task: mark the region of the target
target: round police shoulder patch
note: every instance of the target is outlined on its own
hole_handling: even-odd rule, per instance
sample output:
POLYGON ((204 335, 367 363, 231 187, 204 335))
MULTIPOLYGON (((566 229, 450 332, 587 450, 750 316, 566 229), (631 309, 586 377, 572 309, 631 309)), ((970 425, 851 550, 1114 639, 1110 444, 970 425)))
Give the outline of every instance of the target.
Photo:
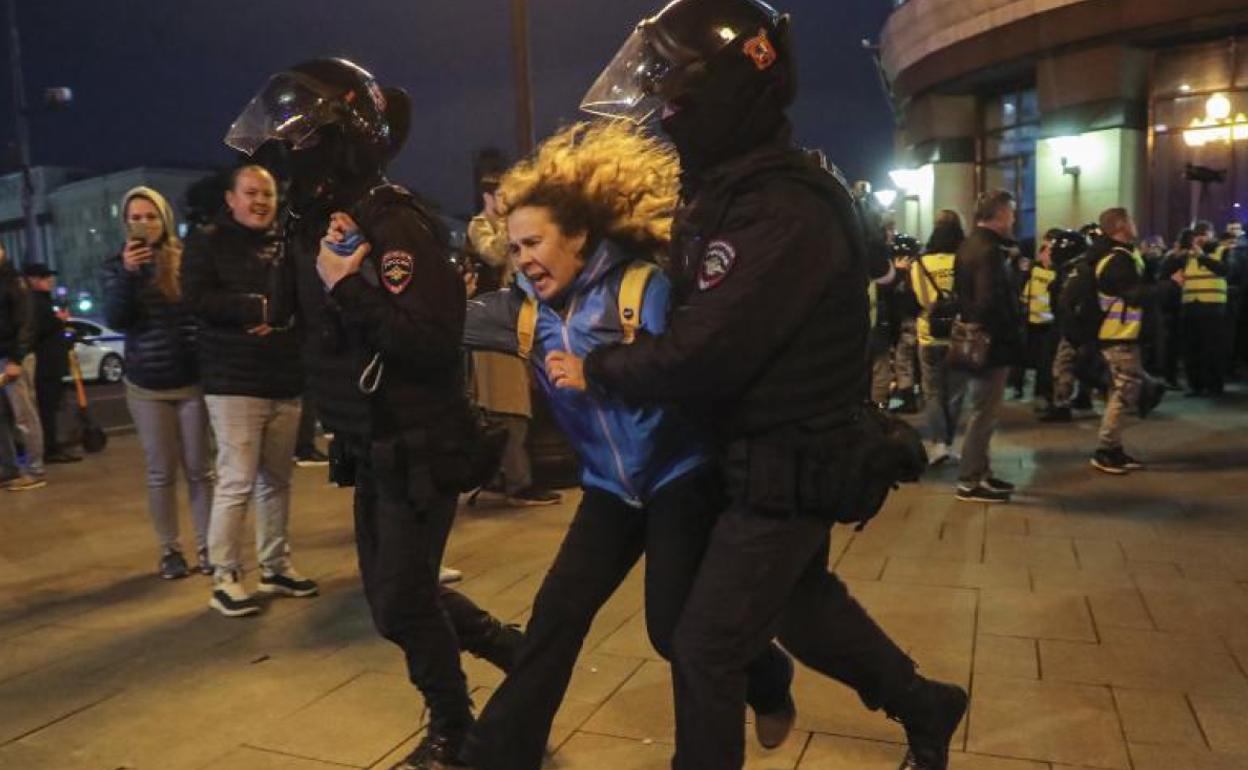
POLYGON ((395 250, 386 253, 380 260, 382 281, 387 290, 396 295, 402 293, 411 282, 414 271, 414 259, 410 253, 399 250, 395 250))
POLYGON ((698 274, 698 284, 699 290, 704 291, 711 289, 719 285, 725 279, 735 263, 737 255, 734 247, 726 241, 718 240, 712 242, 708 245, 704 254, 698 274))

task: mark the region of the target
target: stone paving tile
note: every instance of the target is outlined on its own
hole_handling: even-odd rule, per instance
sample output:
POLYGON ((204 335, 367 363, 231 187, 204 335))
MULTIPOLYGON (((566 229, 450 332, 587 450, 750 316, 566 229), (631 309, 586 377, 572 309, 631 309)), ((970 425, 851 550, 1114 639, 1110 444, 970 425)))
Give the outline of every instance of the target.
MULTIPOLYGON (((542 766, 550 770, 666 770, 670 768, 673 745, 665 742, 638 742, 607 735, 581 732, 575 735, 550 759, 542 766)), ((769 752, 761 749, 747 737, 745 770, 794 770, 801 752, 811 736, 797 732, 781 748, 769 752)))
POLYGON ((1163 744, 1205 749, 1207 745, 1188 699, 1179 693, 1150 690, 1141 690, 1115 687, 1113 693, 1125 734, 1129 742, 1143 744, 1163 744))
POLYGON ((968 588, 1007 588, 1027 590, 1031 582, 1026 565, 995 563, 986 564, 977 562, 911 558, 891 558, 881 578, 884 582, 890 582, 968 588))
POLYGON ((340 764, 366 767, 387 754, 393 747, 418 729, 422 722, 423 702, 419 694, 405 678, 385 674, 365 673, 326 694, 306 707, 271 725, 261 734, 251 739, 250 746, 274 752, 316 758, 340 764))
POLYGON ((1227 581, 1204 581, 1187 580, 1162 584, 1141 585, 1140 589, 1151 614, 1161 629, 1187 633, 1202 632, 1213 635, 1236 636, 1248 636, 1248 596, 1238 583, 1227 581))
POLYGON ((985 675, 976 677, 968 733, 967 750, 975 753, 1104 768, 1127 769, 1129 763, 1112 697, 1108 688, 1032 681, 985 675))
POLYGON ((597 710, 583 727, 585 731, 631 739, 670 742, 674 740, 675 723, 673 710, 670 671, 666 663, 647 661, 624 683, 607 703, 597 710))
POLYGON ((1131 743, 1130 750, 1134 770, 1248 770, 1248 755, 1229 755, 1212 753, 1204 750, 1184 747, 1166 746, 1131 743))
POLYGON ((979 626, 980 632, 998 635, 1050 639, 1076 640, 1094 642, 1097 637, 1084 599, 1080 596, 1050 593, 1036 593, 1007 589, 986 589, 981 591, 979 626))
POLYGON ((1248 754, 1248 694, 1235 697, 1220 697, 1197 693, 1190 696, 1191 703, 1201 727, 1213 751, 1223 753, 1248 754))
POLYGON ((202 770, 286 770, 342 770, 343 765, 296 756, 287 755, 250 747, 241 747, 205 766, 202 770))
MULTIPOLYGON (((895 770, 904 752, 904 746, 874 741, 815 734, 799 766, 800 770, 895 770)), ((1049 763, 963 753, 954 751, 950 755, 949 770, 1050 770, 1049 763)))
POLYGON ((984 561, 990 563, 1003 563, 1042 567, 1046 566, 1070 570, 1078 569, 1078 564, 1074 549, 1072 537, 1044 537, 1032 535, 989 534, 986 539, 984 561))
POLYGON ((1216 642, 1158 632, 1106 629, 1107 637, 1099 644, 1084 644, 1052 640, 1040 640, 1041 674, 1045 680, 1111 685, 1118 687, 1222 695, 1248 694, 1248 684, 1230 656, 1216 642))
POLYGON ((974 658, 974 671, 976 675, 984 674, 1026 679, 1039 679, 1039 660, 1036 640, 1027 638, 996 636, 988 634, 981 634, 977 637, 974 658))

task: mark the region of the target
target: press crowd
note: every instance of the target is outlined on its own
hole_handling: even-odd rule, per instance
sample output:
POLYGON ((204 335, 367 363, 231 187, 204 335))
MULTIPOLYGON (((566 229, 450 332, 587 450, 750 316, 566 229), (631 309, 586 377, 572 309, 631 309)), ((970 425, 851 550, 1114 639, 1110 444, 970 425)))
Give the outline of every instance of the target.
POLYGON ((1015 239, 1015 202, 1007 192, 990 192, 980 197, 969 234, 958 211, 941 210, 926 245, 882 222, 893 265, 872 287, 871 399, 903 414, 919 415, 931 466, 957 465, 959 499, 1007 503, 1015 487, 992 474, 989 446, 1004 399, 1031 400, 1035 420, 1048 424, 1096 416, 1094 402, 1105 402, 1097 444, 1089 455, 1091 467, 1118 476, 1146 468, 1144 462, 1126 451, 1122 434, 1129 416, 1146 417, 1171 390, 1189 399, 1221 399, 1227 381, 1243 375, 1248 358, 1248 309, 1242 299, 1248 279, 1248 241, 1242 224, 1233 220, 1220 229, 1202 220, 1181 231, 1168 246, 1160 236, 1141 237, 1131 211, 1113 207, 1080 228, 1049 228, 1037 243, 1015 239), (949 360, 955 319, 962 319, 984 339, 987 360, 979 366, 949 360))

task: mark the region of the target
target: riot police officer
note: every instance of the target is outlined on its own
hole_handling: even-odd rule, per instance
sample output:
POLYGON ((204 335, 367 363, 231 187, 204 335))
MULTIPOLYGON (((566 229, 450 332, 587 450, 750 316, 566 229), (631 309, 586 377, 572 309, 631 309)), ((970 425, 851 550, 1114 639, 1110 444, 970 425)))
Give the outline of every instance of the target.
POLYGON ((656 113, 682 159, 683 198, 671 249, 685 289, 665 334, 596 349, 583 361, 565 353, 549 353, 546 367, 561 387, 586 388, 637 401, 682 401, 706 419, 717 433, 732 502, 721 516, 675 634, 673 663, 677 718, 676 769, 727 770, 742 767, 745 666, 774 636, 801 662, 854 688, 868 707, 882 710, 903 724, 911 747, 903 767, 944 770, 950 741, 968 703, 962 688, 926 680, 827 568, 831 521, 865 519, 878 508, 897 468, 864 460, 865 447, 876 445, 879 412, 861 412, 866 379, 868 249, 847 185, 816 156, 794 147, 786 111, 796 94, 789 19, 759 0, 677 0, 640 24, 586 97, 583 110, 643 121, 656 113))
POLYGON ((472 430, 464 389, 460 348, 466 303, 464 284, 448 258, 445 226, 414 195, 386 181, 383 169, 402 144, 410 119, 410 101, 400 89, 382 89, 368 72, 346 60, 316 60, 275 75, 233 124, 225 142, 237 150, 282 162, 289 172, 290 242, 296 259, 312 396, 327 428, 335 433, 332 469, 337 484, 355 484, 355 524, 359 563, 366 595, 378 632, 404 650, 411 681, 422 691, 430 713, 429 729, 420 746, 395 769, 431 768, 454 762, 472 719, 466 681, 459 662, 460 646, 506 669, 520 633, 497 622, 462 596, 438 585, 439 566, 456 508, 457 492, 465 486, 472 430))

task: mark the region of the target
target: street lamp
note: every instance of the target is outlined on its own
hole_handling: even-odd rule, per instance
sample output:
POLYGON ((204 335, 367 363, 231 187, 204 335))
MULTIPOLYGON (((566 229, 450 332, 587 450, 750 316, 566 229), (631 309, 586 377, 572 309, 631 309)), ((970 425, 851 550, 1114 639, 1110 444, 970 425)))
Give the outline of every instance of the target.
MULTIPOLYGON (((5 0, 9 33, 10 64, 12 83, 12 95, 19 166, 22 176, 22 207, 26 233, 26 254, 23 261, 27 263, 42 262, 42 246, 38 232, 37 213, 34 206, 34 186, 31 157, 29 126, 29 110, 26 100, 21 57, 19 29, 15 0, 5 0)), ((61 87, 46 89, 44 97, 45 106, 49 108, 64 108, 72 101, 72 91, 68 88, 61 87)))

